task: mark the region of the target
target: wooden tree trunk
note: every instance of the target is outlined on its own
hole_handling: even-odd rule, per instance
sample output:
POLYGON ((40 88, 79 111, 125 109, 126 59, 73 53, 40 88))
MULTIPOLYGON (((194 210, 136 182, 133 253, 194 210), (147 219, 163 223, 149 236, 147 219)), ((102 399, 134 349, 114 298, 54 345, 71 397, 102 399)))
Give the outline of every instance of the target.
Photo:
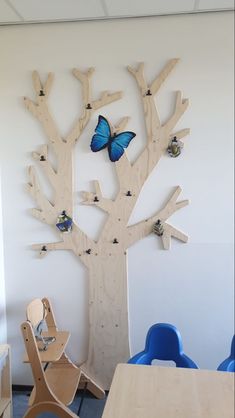
POLYGON ((126 256, 123 252, 119 253, 105 256, 93 257, 89 270, 90 275, 89 280, 89 343, 88 358, 86 363, 81 367, 105 389, 109 389, 116 365, 121 362, 126 362, 130 356, 129 346, 128 317, 127 282, 127 273, 126 256))

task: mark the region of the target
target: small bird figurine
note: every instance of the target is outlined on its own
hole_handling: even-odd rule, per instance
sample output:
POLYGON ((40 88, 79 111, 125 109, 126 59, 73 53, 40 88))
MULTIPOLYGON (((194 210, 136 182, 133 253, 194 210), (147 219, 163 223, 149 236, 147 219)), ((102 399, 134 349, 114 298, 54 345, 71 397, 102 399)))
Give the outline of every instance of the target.
POLYGON ((167 150, 170 156, 174 158, 179 156, 181 154, 181 150, 183 147, 183 143, 180 141, 178 141, 176 136, 174 136, 173 139, 171 139, 169 144, 167 150))
POLYGON ((153 231, 156 235, 161 236, 163 236, 164 231, 164 227, 160 219, 158 219, 156 223, 153 226, 153 231))
POLYGON ((61 232, 66 233, 71 232, 72 228, 73 222, 72 218, 71 218, 67 215, 65 209, 59 216, 57 220, 56 226, 61 232))

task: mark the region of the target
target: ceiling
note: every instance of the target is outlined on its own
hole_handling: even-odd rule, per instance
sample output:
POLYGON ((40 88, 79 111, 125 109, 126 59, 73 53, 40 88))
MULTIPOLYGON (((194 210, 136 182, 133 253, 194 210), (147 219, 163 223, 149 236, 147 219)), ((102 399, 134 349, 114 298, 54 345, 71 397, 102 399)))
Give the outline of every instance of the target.
POLYGON ((234 0, 146 0, 142 1, 138 0, 0 0, 0 25, 11 24, 20 24, 84 20, 103 19, 148 16, 165 15, 187 13, 194 13, 212 11, 234 10, 234 0))

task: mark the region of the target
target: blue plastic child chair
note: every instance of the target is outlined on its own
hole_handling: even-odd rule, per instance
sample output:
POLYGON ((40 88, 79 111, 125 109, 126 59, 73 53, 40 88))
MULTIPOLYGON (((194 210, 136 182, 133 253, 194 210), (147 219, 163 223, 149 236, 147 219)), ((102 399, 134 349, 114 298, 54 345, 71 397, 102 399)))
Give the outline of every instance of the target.
POLYGON ((184 354, 183 350, 182 339, 180 334, 176 327, 170 324, 164 323, 159 323, 152 326, 149 330, 146 339, 145 350, 137 354, 128 361, 128 363, 133 364, 139 364, 150 365, 154 359, 163 360, 170 360, 174 361, 177 367, 189 368, 198 369, 197 365, 188 357, 184 354))
POLYGON ((223 361, 218 367, 217 370, 221 371, 234 372, 235 372, 235 335, 234 335, 232 340, 231 347, 231 351, 230 356, 223 361))

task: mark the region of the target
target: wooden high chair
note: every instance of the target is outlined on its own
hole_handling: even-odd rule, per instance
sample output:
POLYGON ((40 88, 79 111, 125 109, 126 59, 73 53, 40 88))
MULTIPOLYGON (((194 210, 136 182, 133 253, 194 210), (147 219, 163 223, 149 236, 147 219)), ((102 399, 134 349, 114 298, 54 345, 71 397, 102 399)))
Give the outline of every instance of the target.
POLYGON ((84 386, 99 399, 105 397, 105 392, 86 374, 78 367, 66 356, 65 351, 70 335, 68 331, 58 331, 51 305, 47 298, 33 300, 27 307, 27 321, 22 323, 21 328, 27 353, 23 361, 30 363, 34 380, 34 386, 29 399, 29 407, 24 418, 34 418, 40 413, 47 412, 51 412, 62 418, 78 418, 78 416, 67 407, 73 400, 79 385, 84 386), (47 331, 41 331, 41 326, 44 319, 47 327, 47 331))

